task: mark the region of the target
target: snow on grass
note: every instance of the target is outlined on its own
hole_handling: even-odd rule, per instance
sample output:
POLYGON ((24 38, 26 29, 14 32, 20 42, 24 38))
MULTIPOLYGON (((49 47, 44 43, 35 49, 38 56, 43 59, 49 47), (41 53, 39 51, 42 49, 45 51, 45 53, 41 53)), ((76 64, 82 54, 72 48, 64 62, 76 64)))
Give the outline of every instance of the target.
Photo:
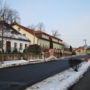
POLYGON ((46 79, 32 86, 27 88, 26 90, 66 90, 75 83, 82 77, 84 76, 82 75, 86 72, 90 65, 90 61, 86 62, 83 62, 79 68, 79 71, 77 72, 73 71, 73 69, 71 68, 60 73, 46 79))
POLYGON ((52 56, 47 57, 49 58, 45 58, 45 61, 56 60, 58 59, 56 57, 52 55, 52 56))
POLYGON ((23 60, 12 60, 8 61, 10 60, 6 61, 2 62, 4 63, 0 62, 0 68, 2 68, 14 66, 28 64, 30 64, 44 62, 54 60, 58 60, 66 58, 67 57, 65 57, 58 59, 54 56, 50 56, 44 59, 37 59, 23 60))
POLYGON ((1 65, 5 65, 18 64, 27 63, 29 61, 23 60, 16 60, 14 61, 3 61, 5 62, 1 65))
POLYGON ((21 65, 29 63, 29 61, 23 60, 12 60, 10 61, 4 61, 1 65, 0 63, 0 68, 8 67, 12 66, 21 65))
POLYGON ((43 62, 52 60, 56 60, 56 58, 57 57, 51 56, 47 58, 44 59, 46 60, 42 59, 36 59, 24 60, 15 60, 5 61, 3 62, 4 63, 0 62, 0 68, 2 68, 14 66, 21 65, 30 64, 43 62))

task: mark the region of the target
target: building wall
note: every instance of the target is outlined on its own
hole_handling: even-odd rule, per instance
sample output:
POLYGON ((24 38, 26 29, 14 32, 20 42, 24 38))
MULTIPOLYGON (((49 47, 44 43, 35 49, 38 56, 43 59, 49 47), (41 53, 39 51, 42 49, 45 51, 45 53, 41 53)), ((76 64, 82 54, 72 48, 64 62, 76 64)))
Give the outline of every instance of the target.
POLYGON ((59 49, 63 49, 63 45, 61 45, 62 41, 62 40, 52 37, 53 44, 53 48, 59 49), (55 42, 56 42, 56 43, 55 44, 55 42))
POLYGON ((87 52, 87 54, 90 54, 90 49, 88 49, 87 52))
MULTIPOLYGON (((44 34, 42 34, 42 38, 48 39, 46 40, 42 39, 39 39, 30 33, 20 28, 16 25, 14 25, 13 28, 17 30, 19 32, 27 37, 31 42, 31 44, 37 44, 41 46, 41 47, 45 47, 50 48, 50 42, 49 36, 44 34), (49 40, 48 42, 47 40, 48 40, 49 40), (35 41, 34 42, 34 40, 35 40, 35 41)), ((62 40, 57 39, 53 37, 52 36, 53 48, 56 49, 54 48, 59 49, 63 49, 63 45, 57 44, 58 43, 63 43, 62 42, 62 40), (56 43, 53 42, 58 42, 56 43)))
MULTIPOLYGON (((25 41, 12 39, 4 38, 3 42, 4 40, 3 44, 3 48, 6 53, 6 42, 9 41, 11 42, 11 51, 15 50, 14 49, 14 43, 17 43, 17 50, 21 52, 23 52, 23 51, 25 48, 25 44, 27 44, 27 48, 30 44, 30 42, 29 41, 25 41), (22 50, 20 50, 20 43, 22 43, 22 50)), ((1 42, 1 37, 0 40, 1 42)), ((1 51, 1 47, 0 49, 1 51)))
POLYGON ((42 34, 42 38, 48 39, 49 41, 49 36, 42 34))
POLYGON ((62 45, 55 43, 53 43, 53 48, 60 49, 64 48, 62 46, 62 45))
POLYGON ((52 41, 57 42, 59 42, 59 40, 54 38, 52 38, 52 41))
POLYGON ((86 55, 86 49, 82 50, 81 48, 81 50, 77 51, 79 50, 76 51, 76 55, 86 55))
POLYGON ((38 41, 38 45, 40 45, 42 47, 46 48, 50 48, 50 41, 39 39, 38 41))
POLYGON ((19 32, 27 37, 31 42, 31 44, 37 44, 38 42, 38 38, 33 35, 27 31, 23 30, 25 29, 19 28, 19 26, 15 25, 12 27, 19 32))
MULTIPOLYGON (((37 44, 41 46, 41 47, 45 47, 50 48, 50 41, 44 40, 43 39, 39 39, 30 33, 20 28, 16 25, 14 25, 13 28, 19 32, 27 37, 31 42, 31 44, 37 44)), ((49 40, 49 36, 42 34, 42 38, 48 39, 49 40)))

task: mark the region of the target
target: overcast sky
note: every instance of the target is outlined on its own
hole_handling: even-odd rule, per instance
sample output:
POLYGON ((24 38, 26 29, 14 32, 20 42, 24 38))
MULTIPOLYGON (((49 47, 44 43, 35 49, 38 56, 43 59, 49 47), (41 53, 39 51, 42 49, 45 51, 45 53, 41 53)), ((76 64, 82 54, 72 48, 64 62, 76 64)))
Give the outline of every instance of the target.
POLYGON ((11 8, 15 9, 19 12, 21 20, 21 24, 25 26, 32 25, 30 24, 35 24, 35 25, 40 22, 42 22, 44 23, 46 27, 46 31, 47 33, 51 33, 51 30, 59 30, 59 32, 61 35, 61 37, 63 40, 64 41, 71 45, 75 47, 82 46, 84 45, 83 39, 87 39, 87 44, 90 45, 90 0, 6 0, 6 1, 9 5, 11 8))

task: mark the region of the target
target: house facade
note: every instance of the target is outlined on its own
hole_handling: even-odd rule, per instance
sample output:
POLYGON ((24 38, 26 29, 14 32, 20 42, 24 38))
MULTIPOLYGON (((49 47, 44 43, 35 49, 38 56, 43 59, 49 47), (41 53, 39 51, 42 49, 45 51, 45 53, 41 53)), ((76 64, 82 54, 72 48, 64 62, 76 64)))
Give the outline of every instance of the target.
MULTIPOLYGON (((5 53, 13 52, 14 50, 18 50, 17 51, 22 53, 26 47, 27 48, 30 44, 30 40, 21 34, 16 31, 17 30, 12 29, 9 25, 5 23, 4 25, 3 34, 3 49, 5 53)), ((2 29, 0 29, 0 51, 2 51, 2 29)))
POLYGON ((37 43, 39 45, 43 48, 49 49, 50 48, 50 44, 49 35, 41 31, 34 31, 35 35, 38 39, 36 40, 38 40, 37 43))
POLYGON ((14 23, 13 25, 12 23, 12 28, 13 28, 20 33, 27 37, 31 42, 31 44, 37 44, 41 46, 43 48, 44 48, 51 49, 49 48, 56 49, 63 49, 63 47, 62 40, 48 34, 42 31, 36 30, 38 31, 32 30, 21 25, 16 23, 14 23))
POLYGON ((16 30, 16 31, 20 33, 26 37, 31 41, 31 44, 37 44, 38 43, 38 39, 35 35, 34 31, 19 24, 15 23, 13 25, 12 23, 12 28, 16 30))
POLYGON ((85 48, 82 46, 79 47, 75 49, 76 55, 86 55, 86 48, 85 48))
POLYGON ((50 36, 51 40, 51 44, 53 48, 58 49, 63 49, 63 45, 62 40, 53 36, 50 36))

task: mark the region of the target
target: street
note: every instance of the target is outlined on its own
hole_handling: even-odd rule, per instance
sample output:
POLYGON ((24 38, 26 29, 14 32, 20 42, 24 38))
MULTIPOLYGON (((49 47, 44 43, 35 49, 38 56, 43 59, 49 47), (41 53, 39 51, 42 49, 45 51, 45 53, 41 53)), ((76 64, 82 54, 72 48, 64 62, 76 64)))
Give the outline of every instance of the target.
MULTIPOLYGON (((6 68, 0 69, 0 90, 21 90, 21 89, 26 87, 29 86, 30 86, 38 82, 43 80, 44 79, 53 75, 61 72, 69 68, 70 68, 69 61, 68 59, 61 59, 63 60, 51 61, 43 63, 33 64, 21 66, 10 68, 6 68)), ((76 58, 80 58, 84 56, 79 56, 76 58)))

